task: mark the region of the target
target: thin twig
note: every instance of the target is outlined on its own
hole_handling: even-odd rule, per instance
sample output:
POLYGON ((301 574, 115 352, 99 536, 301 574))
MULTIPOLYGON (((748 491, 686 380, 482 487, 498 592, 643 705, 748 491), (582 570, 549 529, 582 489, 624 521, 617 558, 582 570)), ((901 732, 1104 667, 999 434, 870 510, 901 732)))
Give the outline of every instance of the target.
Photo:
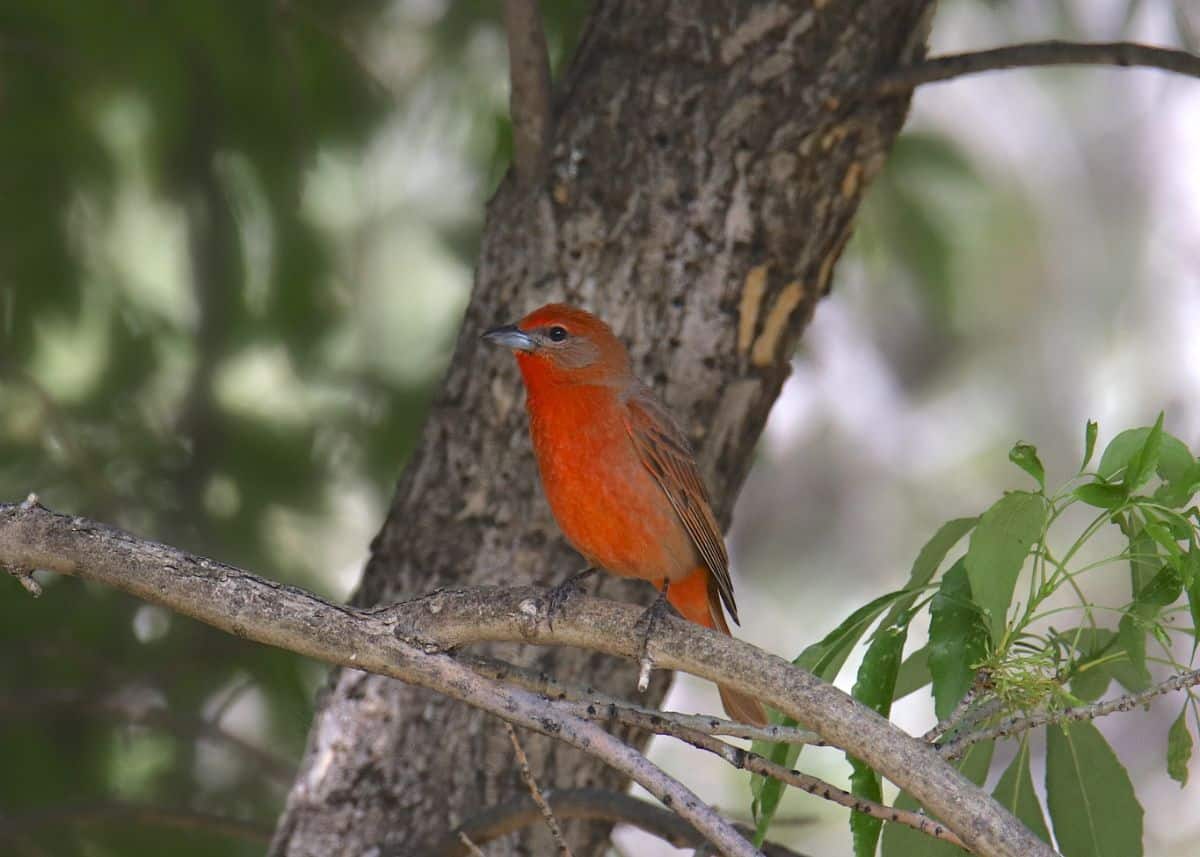
MULTIPOLYGON (((545 797, 558 818, 629 824, 679 848, 694 848, 706 841, 695 829, 676 814, 653 803, 619 792, 600 789, 581 788, 546 791, 545 797)), ((464 833, 477 847, 542 821, 542 815, 529 797, 523 796, 485 809, 462 824, 458 829, 419 852, 444 857, 470 857, 474 854, 464 846, 460 837, 464 833)), ((800 853, 778 844, 767 842, 761 847, 765 857, 805 857, 800 853)), ((739 824, 738 829, 748 838, 753 835, 753 828, 739 824)))
POLYGON ((504 0, 504 22, 508 45, 510 76, 510 111, 513 139, 513 159, 517 174, 523 183, 529 184, 542 172, 551 131, 551 90, 548 51, 536 0, 504 0))
POLYGON ((43 590, 40 584, 33 575, 33 569, 30 569, 18 566, 13 566, 8 569, 11 576, 13 576, 17 581, 32 597, 37 598, 43 594, 43 590))
POLYGON ((569 700, 580 704, 573 709, 578 715, 592 720, 613 721, 644 730, 644 719, 635 722, 624 716, 627 711, 662 719, 663 723, 691 729, 704 734, 794 745, 827 746, 816 732, 780 725, 758 726, 740 723, 716 716, 663 711, 643 706, 605 693, 590 686, 567 681, 545 673, 525 668, 491 657, 460 653, 456 658, 476 671, 493 679, 509 682, 554 700, 569 700))
POLYGON ((1184 51, 1127 42, 1095 43, 1081 43, 1053 40, 1005 46, 987 50, 931 57, 915 65, 899 69, 880 78, 875 85, 878 92, 885 96, 902 95, 921 85, 945 81, 967 75, 1003 69, 1068 65, 1099 65, 1156 68, 1186 76, 1200 78, 1200 57, 1184 51))
MULTIPOLYGON (((777 780, 799 788, 811 794, 869 816, 910 827, 922 833, 966 850, 966 846, 960 838, 938 821, 921 813, 887 806, 852 794, 818 778, 785 767, 753 752, 732 746, 714 737, 688 729, 664 723, 656 716, 625 712, 626 718, 635 722, 641 719, 640 727, 671 736, 718 756, 734 767, 777 780)), ((549 704, 555 708, 579 703, 554 702, 549 704)))
MULTIPOLYGON (((486 857, 482 851, 465 832, 460 831, 458 834, 458 839, 467 851, 467 854, 471 857, 486 857)), ((442 849, 439 853, 446 853, 446 849, 442 849)))
POLYGON ((1195 686, 1200 684, 1200 669, 1175 675, 1145 691, 1087 705, 1024 716, 1012 716, 986 729, 961 735, 953 740, 936 747, 944 758, 952 760, 961 758, 972 745, 984 740, 1010 737, 1045 725, 1090 720, 1116 712, 1126 712, 1138 707, 1147 706, 1157 696, 1195 686))
POLYGON ((561 828, 550 806, 545 799, 536 781, 527 758, 512 724, 505 721, 504 725, 507 731, 517 759, 521 776, 534 802, 537 806, 549 831, 557 846, 560 857, 574 857, 563 836, 561 828))
POLYGON ((991 687, 990 676, 986 670, 980 670, 975 676, 972 684, 952 712, 922 736, 923 740, 934 743, 950 734, 960 732, 993 715, 999 710, 999 700, 995 698, 980 700, 980 694, 991 687))
POLYGON ((955 725, 953 729, 943 735, 955 733, 961 733, 973 727, 990 719, 1001 712, 1004 705, 1001 699, 994 697, 981 703, 971 710, 955 725))
MULTIPOLYGON (((638 654, 637 607, 594 598, 573 598, 559 612, 551 629, 539 607, 545 591, 534 587, 472 587, 445 589, 387 607, 366 609, 332 603, 304 590, 263 579, 238 568, 142 539, 92 520, 57 514, 42 507, 0 504, 0 565, 42 568, 108 585, 243 637, 327 662, 398 679, 434 691, 584 750, 632 779, 689 820, 729 855, 752 855, 754 851, 732 826, 688 789, 600 727, 560 711, 548 719, 544 698, 483 678, 444 653, 471 643, 502 641, 580 647, 631 659, 638 654)), ((998 857, 1050 857, 1054 852, 993 798, 946 762, 936 751, 817 677, 751 645, 671 616, 658 622, 649 646, 656 663, 666 669, 681 670, 757 697, 784 714, 816 729, 827 742, 856 756, 908 792, 977 851, 998 857)))

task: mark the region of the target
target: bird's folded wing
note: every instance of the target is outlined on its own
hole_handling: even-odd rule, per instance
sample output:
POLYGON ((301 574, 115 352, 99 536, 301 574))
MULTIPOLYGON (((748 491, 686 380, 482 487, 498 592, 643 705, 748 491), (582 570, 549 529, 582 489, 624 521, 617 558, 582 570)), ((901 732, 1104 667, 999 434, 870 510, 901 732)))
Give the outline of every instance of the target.
POLYGON ((728 566, 728 558, 721 530, 715 518, 688 442, 667 411, 646 387, 638 387, 626 401, 626 426, 640 459, 665 493, 688 533, 702 559, 715 579, 721 599, 736 624, 738 618, 728 566))

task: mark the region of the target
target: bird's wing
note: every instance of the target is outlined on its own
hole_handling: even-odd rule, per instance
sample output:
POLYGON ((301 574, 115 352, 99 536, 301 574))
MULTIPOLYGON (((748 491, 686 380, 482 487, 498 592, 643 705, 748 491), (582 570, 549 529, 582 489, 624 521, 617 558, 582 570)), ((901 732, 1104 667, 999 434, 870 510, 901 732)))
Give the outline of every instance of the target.
POLYGON ((714 515, 691 449, 685 437, 666 410, 654 397, 648 388, 640 385, 627 397, 625 424, 641 462, 648 469, 664 492, 683 524, 697 550, 716 582, 721 600, 736 624, 738 618, 728 566, 728 557, 721 529, 714 515))

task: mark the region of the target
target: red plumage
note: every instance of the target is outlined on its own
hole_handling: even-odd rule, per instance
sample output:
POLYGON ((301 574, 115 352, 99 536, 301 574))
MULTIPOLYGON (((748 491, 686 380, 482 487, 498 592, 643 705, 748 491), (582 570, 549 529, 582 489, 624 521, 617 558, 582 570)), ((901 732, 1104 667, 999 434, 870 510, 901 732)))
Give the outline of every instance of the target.
MULTIPOLYGON (((667 599, 688 620, 729 634, 722 605, 737 619, 724 542, 686 438, 650 390, 633 376, 626 348, 604 322, 583 310, 553 303, 536 310, 515 325, 488 332, 487 337, 514 349, 526 387, 531 436, 544 490, 556 520, 569 541, 592 564, 619 575, 647 580, 659 587, 669 580, 667 599)), ((722 687, 721 698, 729 716, 744 722, 766 723, 765 711, 756 700, 722 687)))

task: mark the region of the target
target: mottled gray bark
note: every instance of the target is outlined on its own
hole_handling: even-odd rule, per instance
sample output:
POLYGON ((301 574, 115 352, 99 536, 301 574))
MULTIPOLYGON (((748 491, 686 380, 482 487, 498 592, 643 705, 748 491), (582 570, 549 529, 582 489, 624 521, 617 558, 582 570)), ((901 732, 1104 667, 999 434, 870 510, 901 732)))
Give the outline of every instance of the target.
MULTIPOLYGON (((399 482, 388 519, 375 542, 356 602, 385 603, 451 583, 551 583, 582 565, 562 542, 537 487, 518 379, 510 358, 478 343, 478 333, 552 300, 570 299, 604 316, 630 345, 638 372, 664 398, 694 442, 720 516, 726 521, 764 421, 788 371, 789 357, 820 296, 825 293, 866 183, 878 170, 904 118, 907 99, 875 100, 867 93, 873 77, 921 54, 932 0, 806 0, 800 3, 735 0, 602 0, 596 4, 567 77, 559 87, 549 166, 530 188, 507 180, 490 203, 474 291, 452 361, 416 451, 399 482)), ((307 753, 272 847, 277 855, 414 854, 472 814, 522 792, 501 724, 458 703, 379 677, 344 672, 335 675, 314 722, 307 753)), ((594 654, 507 648, 501 654, 626 695, 635 681, 631 665, 594 654)), ((618 776, 561 744, 532 736, 526 743, 534 771, 545 788, 615 786, 618 776)), ((551 853, 537 829, 491 848, 491 854, 551 853)), ((577 855, 602 853, 606 830, 567 826, 577 855)), ((596 589, 601 595, 630 600, 645 599, 646 588, 609 579, 596 589)))

